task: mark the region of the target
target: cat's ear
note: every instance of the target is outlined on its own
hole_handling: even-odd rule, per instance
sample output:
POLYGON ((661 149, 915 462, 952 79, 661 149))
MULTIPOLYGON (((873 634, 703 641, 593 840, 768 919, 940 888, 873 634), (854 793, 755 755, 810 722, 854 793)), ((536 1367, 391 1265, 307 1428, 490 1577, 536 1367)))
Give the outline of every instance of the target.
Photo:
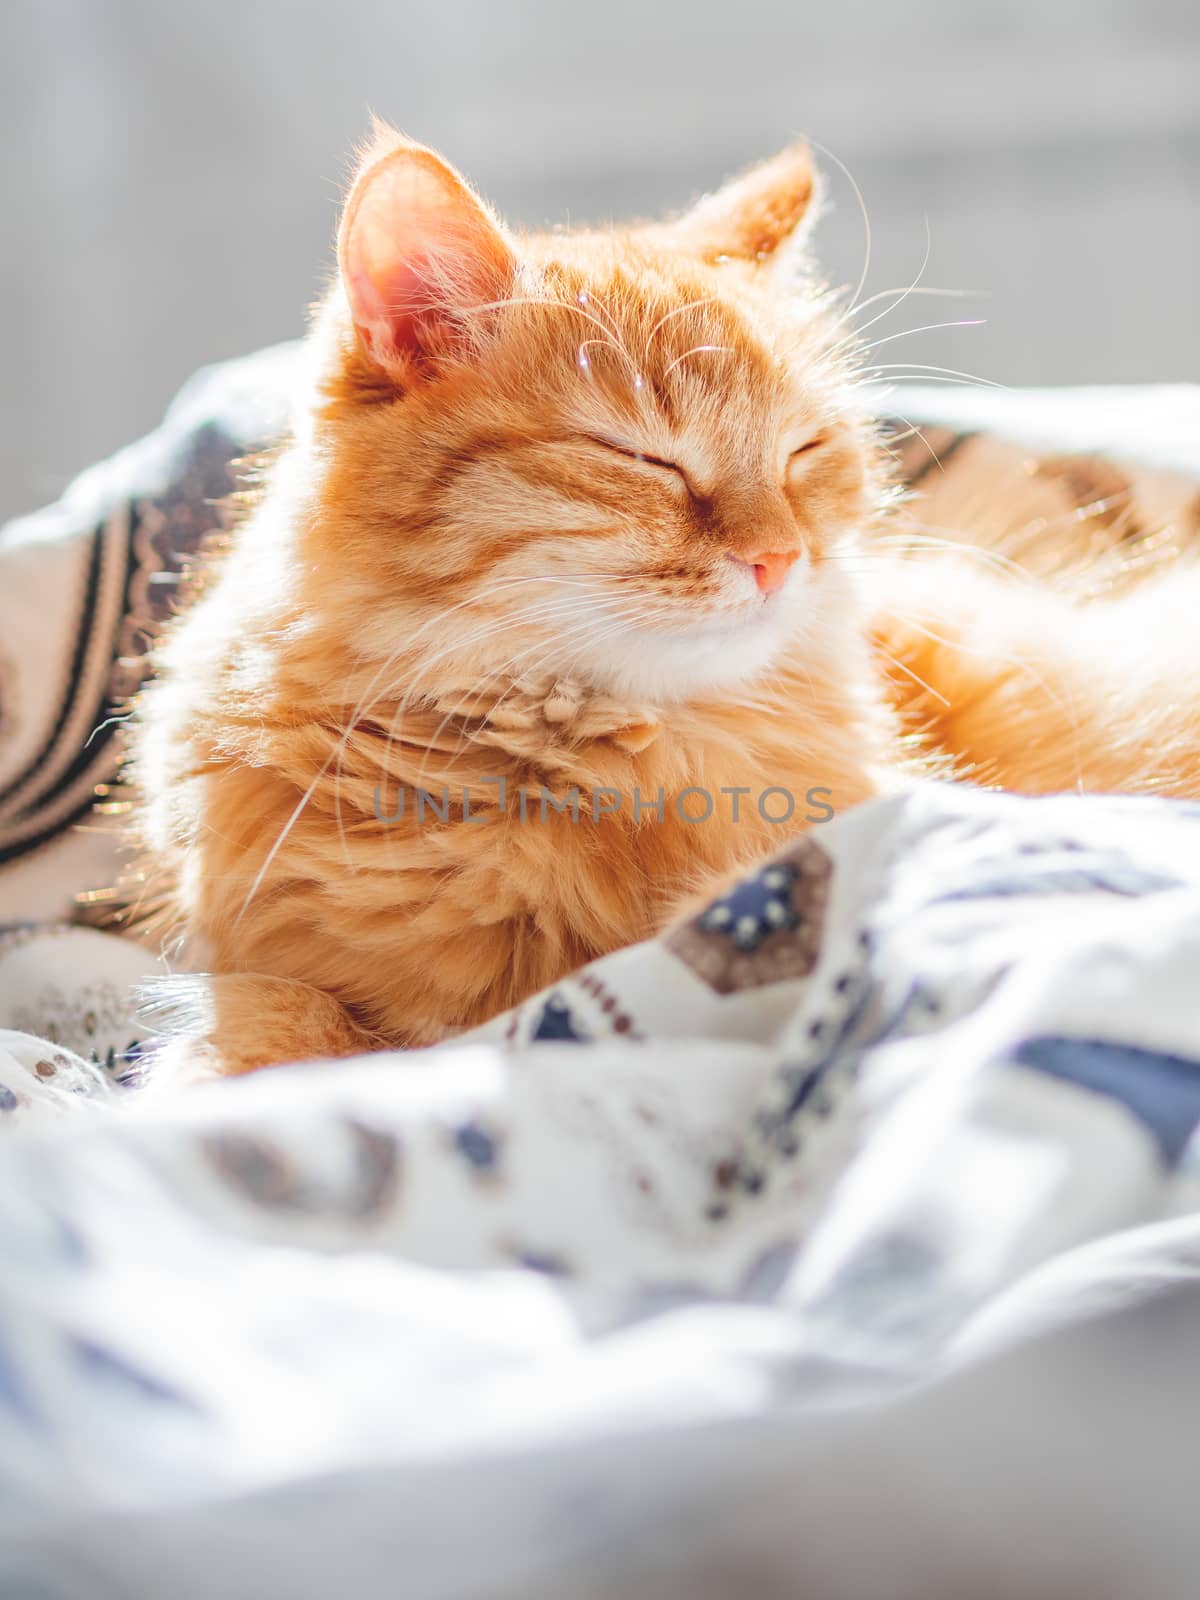
POLYGON ((789 146, 778 155, 749 169, 700 201, 669 228, 677 245, 711 262, 726 259, 774 268, 790 257, 804 240, 818 207, 820 189, 819 178, 808 145, 802 142, 789 146))
POLYGON ((358 336, 370 357, 397 379, 408 379, 444 355, 469 344, 473 317, 511 292, 516 274, 516 256, 500 224, 459 174, 437 154, 377 122, 372 144, 363 157, 343 213, 338 242, 339 267, 346 297, 358 336))

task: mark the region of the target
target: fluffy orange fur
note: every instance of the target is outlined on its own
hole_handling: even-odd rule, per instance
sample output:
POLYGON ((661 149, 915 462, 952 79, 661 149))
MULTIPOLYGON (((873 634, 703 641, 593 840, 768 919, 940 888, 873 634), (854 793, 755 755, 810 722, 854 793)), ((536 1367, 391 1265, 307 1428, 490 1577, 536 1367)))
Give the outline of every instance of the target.
POLYGON ((750 172, 673 222, 610 231, 513 236, 441 158, 382 127, 363 158, 341 222, 338 282, 313 320, 310 391, 263 491, 160 648, 157 677, 138 705, 133 759, 148 896, 160 895, 184 965, 208 973, 177 1048, 193 1064, 231 1073, 291 1059, 429 1043, 487 1018, 594 957, 653 933, 681 900, 805 826, 807 791, 838 812, 919 771, 956 772, 1031 792, 1075 786, 1200 793, 1200 748, 1192 701, 1158 692, 1172 661, 1195 655, 1180 589, 1168 609, 1179 638, 1153 665, 1121 606, 1147 607, 1143 591, 1100 606, 982 576, 966 563, 847 559, 889 514, 887 474, 853 380, 854 346, 805 263, 816 176, 801 146, 750 172), (774 787, 800 800, 790 822, 769 822, 753 798, 774 787))

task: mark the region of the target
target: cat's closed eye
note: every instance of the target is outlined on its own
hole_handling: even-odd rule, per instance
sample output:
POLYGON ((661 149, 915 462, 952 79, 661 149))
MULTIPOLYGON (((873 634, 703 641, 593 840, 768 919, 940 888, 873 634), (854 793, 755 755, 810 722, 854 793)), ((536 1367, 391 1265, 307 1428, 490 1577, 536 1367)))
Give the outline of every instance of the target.
POLYGON ((788 450, 784 456, 782 468, 782 477, 787 481, 804 476, 812 461, 830 442, 828 434, 823 431, 818 431, 802 442, 788 450))
POLYGON ((599 435, 586 435, 589 442, 646 466, 673 473, 686 483, 686 478, 678 464, 668 459, 655 456, 642 451, 633 445, 599 435))
POLYGON ((693 501, 703 504, 706 499, 680 464, 667 458, 659 457, 642 451, 633 445, 598 435, 586 435, 590 442, 626 458, 631 461, 654 470, 664 476, 668 474, 686 491, 693 501))

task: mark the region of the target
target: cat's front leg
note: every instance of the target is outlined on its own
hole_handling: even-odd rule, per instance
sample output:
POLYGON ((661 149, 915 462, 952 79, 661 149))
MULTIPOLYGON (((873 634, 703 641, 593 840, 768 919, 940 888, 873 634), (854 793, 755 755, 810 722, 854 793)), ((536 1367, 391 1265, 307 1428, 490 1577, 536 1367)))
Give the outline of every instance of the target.
POLYGON ((298 980, 255 974, 184 975, 154 982, 145 992, 147 1015, 166 1014, 165 1032, 152 1058, 155 1079, 190 1082, 244 1073, 279 1064, 351 1056, 387 1048, 392 1043, 361 1024, 334 996, 298 980))

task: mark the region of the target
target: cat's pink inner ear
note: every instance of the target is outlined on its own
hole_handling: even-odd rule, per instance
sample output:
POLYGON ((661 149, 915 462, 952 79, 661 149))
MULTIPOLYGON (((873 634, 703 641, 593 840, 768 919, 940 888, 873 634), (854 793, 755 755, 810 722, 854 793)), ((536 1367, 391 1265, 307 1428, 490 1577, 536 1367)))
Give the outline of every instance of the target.
POLYGON ((461 178, 431 150, 405 142, 368 162, 354 184, 343 218, 339 240, 339 261, 344 288, 356 329, 368 353, 385 368, 407 375, 416 367, 466 343, 473 315, 511 293, 516 267, 514 253, 499 226, 461 178))

